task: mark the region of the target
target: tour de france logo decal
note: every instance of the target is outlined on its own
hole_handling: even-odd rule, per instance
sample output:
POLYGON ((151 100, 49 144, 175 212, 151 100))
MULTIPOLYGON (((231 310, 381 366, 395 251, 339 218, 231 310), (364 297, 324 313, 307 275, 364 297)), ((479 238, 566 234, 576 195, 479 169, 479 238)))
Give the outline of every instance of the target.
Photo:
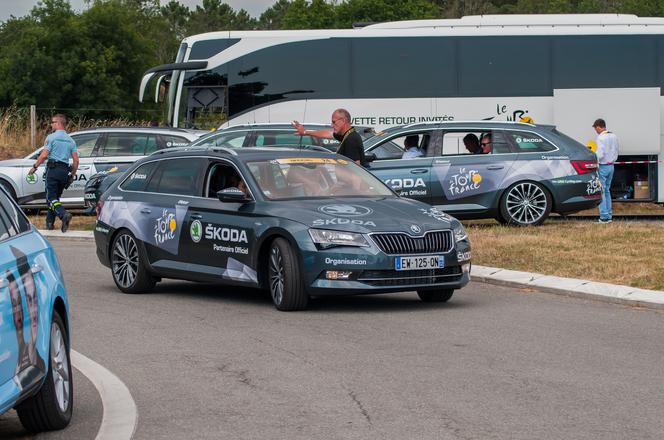
POLYGON ((452 175, 449 184, 449 190, 452 195, 459 195, 471 191, 479 189, 483 179, 478 170, 466 170, 466 168, 460 168, 458 174, 452 175))
POLYGON ((200 241, 202 237, 202 225, 200 221, 199 220, 195 220, 191 225, 190 229, 190 233, 192 241, 196 243, 200 242, 200 241))
POLYGON ((26 176, 26 180, 28 184, 36 184, 37 182, 37 178, 36 174, 32 173, 34 174, 29 174, 26 176))
POLYGON ((163 209, 161 217, 157 218, 154 230, 154 236, 156 245, 162 244, 171 240, 174 238, 177 226, 177 223, 174 212, 170 212, 166 209, 163 209))
POLYGON ((319 211, 325 214, 333 216, 348 217, 359 217, 368 215, 374 212, 369 208, 360 205, 340 204, 332 204, 330 205, 325 205, 318 208, 319 211))

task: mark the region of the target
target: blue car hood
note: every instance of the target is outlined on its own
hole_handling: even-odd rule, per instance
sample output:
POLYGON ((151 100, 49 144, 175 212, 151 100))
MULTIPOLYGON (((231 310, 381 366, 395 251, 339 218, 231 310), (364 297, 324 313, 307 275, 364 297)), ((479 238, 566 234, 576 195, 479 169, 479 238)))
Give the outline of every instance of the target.
POLYGON ((340 198, 287 200, 270 203, 269 214, 286 218, 306 225, 310 227, 366 233, 373 232, 397 232, 401 231, 416 235, 431 230, 450 229, 452 219, 435 208, 421 202, 403 198, 391 197, 384 198, 340 198))

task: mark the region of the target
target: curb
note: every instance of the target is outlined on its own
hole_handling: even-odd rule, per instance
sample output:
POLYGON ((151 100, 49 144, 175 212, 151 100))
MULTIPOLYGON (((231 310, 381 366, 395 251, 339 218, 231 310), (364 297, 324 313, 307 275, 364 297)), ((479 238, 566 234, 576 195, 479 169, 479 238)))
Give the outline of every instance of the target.
MULTIPOLYGON (((572 278, 567 278, 548 275, 475 265, 473 264, 471 274, 472 281, 517 288, 532 288, 544 292, 587 299, 591 299, 620 304, 660 309, 664 309, 664 292, 660 291, 641 289, 632 287, 572 278)), ((64 234, 58 230, 49 231, 42 230, 38 231, 48 239, 84 241, 92 241, 94 237, 92 231, 69 231, 64 234)))
POLYGON ((471 280, 502 286, 522 288, 530 288, 549 293, 580 298, 598 300, 613 303, 635 306, 644 306, 650 308, 664 309, 664 292, 660 291, 641 289, 633 287, 579 279, 554 276, 482 266, 472 265, 471 280))

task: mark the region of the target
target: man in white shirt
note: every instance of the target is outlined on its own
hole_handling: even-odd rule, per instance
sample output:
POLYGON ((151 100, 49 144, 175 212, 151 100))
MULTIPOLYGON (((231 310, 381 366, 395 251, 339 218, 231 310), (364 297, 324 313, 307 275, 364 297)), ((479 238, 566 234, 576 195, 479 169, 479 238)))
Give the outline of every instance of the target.
POLYGON ((600 118, 593 123, 593 127, 597 133, 596 148, 596 153, 599 165, 598 175, 602 186, 602 198, 599 207, 599 223, 610 223, 612 220, 611 197, 610 190, 611 183, 614 172, 614 167, 613 163, 617 160, 618 156, 619 145, 617 136, 613 133, 607 130, 605 121, 600 118))
POLYGON ((405 150, 401 157, 404 159, 409 159, 413 158, 422 157, 425 153, 418 147, 419 141, 419 135, 410 135, 405 138, 404 142, 405 150))

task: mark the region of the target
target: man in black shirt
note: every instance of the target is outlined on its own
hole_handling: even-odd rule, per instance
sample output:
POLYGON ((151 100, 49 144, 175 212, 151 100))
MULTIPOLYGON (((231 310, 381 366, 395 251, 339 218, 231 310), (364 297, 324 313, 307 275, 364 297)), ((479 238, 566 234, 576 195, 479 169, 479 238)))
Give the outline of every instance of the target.
POLYGON ((333 112, 331 119, 332 130, 316 130, 312 131, 306 130, 302 124, 297 121, 293 121, 293 125, 300 136, 307 135, 329 139, 333 138, 340 142, 337 153, 345 156, 354 161, 359 165, 364 166, 366 165, 363 142, 361 137, 351 125, 351 117, 348 111, 340 108, 333 112))

